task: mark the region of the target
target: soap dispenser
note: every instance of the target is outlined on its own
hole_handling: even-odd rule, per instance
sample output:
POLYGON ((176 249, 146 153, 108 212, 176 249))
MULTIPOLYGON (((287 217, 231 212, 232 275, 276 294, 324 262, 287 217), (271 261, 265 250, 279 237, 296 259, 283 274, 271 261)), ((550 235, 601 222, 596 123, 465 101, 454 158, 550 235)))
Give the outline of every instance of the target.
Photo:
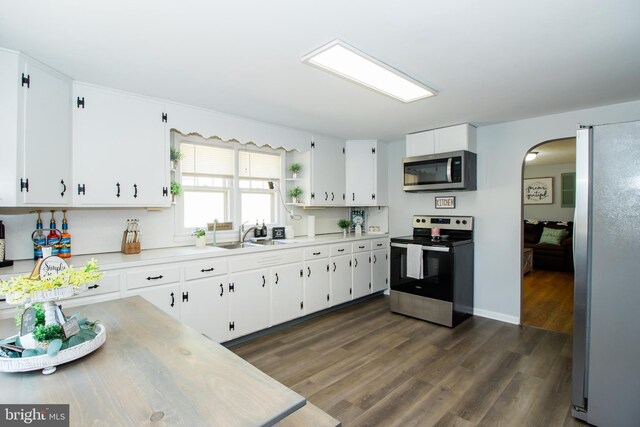
POLYGON ((255 238, 259 238, 261 235, 261 229, 259 225, 258 219, 256 219, 256 222, 254 228, 254 236, 255 238))
POLYGON ((267 237, 268 233, 267 227, 265 223, 265 222, 264 218, 263 221, 260 234, 262 238, 263 237, 267 237))

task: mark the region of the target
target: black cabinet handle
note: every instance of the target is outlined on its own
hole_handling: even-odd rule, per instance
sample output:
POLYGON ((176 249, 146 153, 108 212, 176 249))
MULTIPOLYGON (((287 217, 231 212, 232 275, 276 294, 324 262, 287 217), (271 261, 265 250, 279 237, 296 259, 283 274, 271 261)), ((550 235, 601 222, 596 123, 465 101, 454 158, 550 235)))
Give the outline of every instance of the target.
POLYGON ((170 306, 173 307, 174 307, 175 303, 175 297, 173 292, 170 294, 171 298, 171 302, 170 306))
POLYGON ((63 189, 60 195, 62 196, 60 197, 64 197, 65 192, 66 194, 67 188, 67 187, 64 181, 65 180, 61 180, 60 182, 63 187, 63 189))
POLYGON ((306 267, 308 268, 308 276, 306 277, 310 277, 311 273, 311 271, 310 267, 306 267))
POLYGON ((336 270, 336 264, 337 263, 333 262, 333 272, 337 271, 336 270))
POLYGON ((134 198, 137 198, 138 194, 138 189, 137 184, 135 184, 133 185, 134 189, 134 198))
POLYGON ((366 247, 364 246, 358 246, 359 249, 363 249, 366 247))
POLYGON ((90 286, 86 289, 97 289, 99 286, 99 284, 94 284, 96 285, 90 286))
POLYGON ((224 287, 222 283, 220 285, 220 297, 222 297, 224 292, 224 287))
POLYGON ((345 249, 338 249, 338 252, 344 252, 345 249))
POLYGON ((330 296, 331 295, 327 294, 327 301, 330 301, 330 296))
POLYGON ((328 193, 326 192, 324 192, 325 196, 325 201, 328 201, 328 193))
POLYGON ((263 283, 262 282, 262 287, 265 287, 266 283, 266 280, 264 275, 262 275, 262 279, 263 283))
POLYGON ((189 295, 188 292, 182 292, 182 302, 188 302, 189 295))
POLYGON ((335 196, 334 198, 334 194, 335 193, 331 192, 331 201, 334 201, 335 196))
POLYGON ((231 291, 235 292, 235 283, 229 283, 229 292, 233 292, 231 291))
POLYGON ((81 195, 85 195, 86 185, 84 184, 80 185, 79 183, 77 187, 77 189, 78 195, 83 194, 81 195))
POLYGON ((352 201, 355 201, 355 193, 352 193, 352 201))
POLYGON ((212 267, 212 268, 205 269, 201 269, 201 272, 210 272, 215 270, 216 269, 212 267))
POLYGON ((377 262, 377 258, 376 255, 373 255, 373 263, 375 264, 377 262))
POLYGON ((118 197, 120 197, 120 184, 118 183, 116 183, 117 191, 116 197, 120 198, 118 197))
POLYGON ((279 278, 278 273, 275 273, 275 279, 276 277, 275 284, 278 284, 279 280, 279 278))
POLYGON ((354 263, 354 267, 357 267, 358 265, 358 261, 356 257, 354 260, 355 265, 354 263))
POLYGON ((152 277, 150 276, 145 279, 147 280, 154 280, 161 279, 164 277, 161 275, 152 277))
POLYGON ((378 243, 377 246, 380 247, 384 245, 382 243, 378 243))
POLYGON ((313 255, 316 256, 321 254, 321 252, 314 252, 313 255))

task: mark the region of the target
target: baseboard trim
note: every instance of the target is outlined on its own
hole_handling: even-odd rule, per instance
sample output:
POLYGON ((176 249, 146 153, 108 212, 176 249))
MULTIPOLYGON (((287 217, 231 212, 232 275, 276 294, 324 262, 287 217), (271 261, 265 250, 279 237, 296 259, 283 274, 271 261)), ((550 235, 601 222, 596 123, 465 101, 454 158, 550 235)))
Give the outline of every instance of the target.
POLYGON ((474 315, 491 319, 513 324, 520 325, 520 319, 518 316, 514 316, 506 315, 502 313, 492 311, 474 308, 474 315))

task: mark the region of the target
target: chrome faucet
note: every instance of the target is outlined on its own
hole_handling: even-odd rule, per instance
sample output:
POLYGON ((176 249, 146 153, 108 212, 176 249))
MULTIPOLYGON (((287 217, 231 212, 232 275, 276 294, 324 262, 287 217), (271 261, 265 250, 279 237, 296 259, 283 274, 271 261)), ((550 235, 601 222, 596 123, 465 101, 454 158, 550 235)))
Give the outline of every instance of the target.
POLYGON ((244 231, 244 235, 243 233, 243 229, 245 224, 249 222, 250 221, 246 221, 240 226, 239 233, 239 242, 242 243, 243 243, 245 239, 247 234, 252 230, 256 229, 256 227, 254 226, 250 227, 249 229, 244 231))

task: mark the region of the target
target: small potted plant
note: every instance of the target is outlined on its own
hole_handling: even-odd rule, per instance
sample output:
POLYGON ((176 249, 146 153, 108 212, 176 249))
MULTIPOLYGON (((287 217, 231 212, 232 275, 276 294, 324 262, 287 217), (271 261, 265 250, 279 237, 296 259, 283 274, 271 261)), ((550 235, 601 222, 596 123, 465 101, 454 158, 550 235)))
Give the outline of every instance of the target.
POLYGON ((182 195, 183 191, 182 186, 179 182, 175 181, 171 181, 170 188, 170 192, 172 196, 172 203, 175 203, 176 196, 182 195))
POLYGON ((301 169, 301 164, 296 162, 292 163, 291 163, 288 168, 292 173, 292 178, 295 179, 299 178, 299 173, 301 169))
POLYGON ((351 223, 349 220, 345 219, 340 219, 337 224, 343 231, 343 237, 346 237, 347 233, 347 229, 350 227, 351 223))
POLYGON ((206 247, 206 234, 204 228, 198 227, 193 231, 193 236, 195 237, 195 241, 196 247, 202 248, 201 247, 206 247))
POLYGON ((172 162, 172 169, 177 169, 178 163, 184 156, 184 154, 180 152, 180 150, 176 148, 172 147, 170 147, 170 159, 172 162))
POLYGON ((299 198, 303 191, 300 187, 295 187, 291 189, 290 189, 288 193, 291 198, 292 196, 292 203, 299 203, 299 198))

